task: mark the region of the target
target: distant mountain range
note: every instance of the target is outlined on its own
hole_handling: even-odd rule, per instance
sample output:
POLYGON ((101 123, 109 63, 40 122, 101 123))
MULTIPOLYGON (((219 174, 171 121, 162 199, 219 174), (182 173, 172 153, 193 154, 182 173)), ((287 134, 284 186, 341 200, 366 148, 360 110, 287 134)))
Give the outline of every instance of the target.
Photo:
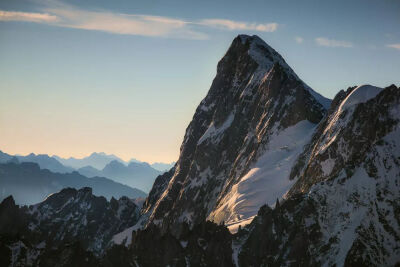
POLYGON ((55 155, 52 157, 54 158, 64 165, 71 167, 75 169, 78 169, 89 166, 93 167, 98 170, 102 170, 108 164, 112 161, 117 161, 125 164, 126 165, 133 162, 136 163, 145 163, 151 166, 152 168, 162 172, 167 171, 172 168, 175 162, 169 163, 164 163, 158 162, 151 164, 146 163, 148 162, 143 162, 133 158, 129 161, 125 161, 122 159, 112 154, 107 154, 103 152, 95 152, 90 155, 86 157, 80 159, 71 157, 66 159, 55 155))
POLYGON ((165 172, 171 169, 175 164, 175 162, 168 163, 156 162, 149 165, 151 166, 151 167, 155 169, 160 171, 165 172))
POLYGON ((86 157, 80 159, 72 157, 66 159, 55 155, 53 157, 61 163, 66 166, 69 166, 75 169, 78 169, 87 166, 91 166, 97 169, 102 169, 109 163, 114 160, 125 162, 113 154, 109 155, 105 153, 101 152, 99 153, 95 152, 90 155, 86 157))
POLYGON ((99 153, 95 152, 88 156, 80 159, 69 157, 71 158, 65 159, 55 155, 51 157, 46 154, 37 155, 33 153, 26 156, 14 156, 0 151, 0 163, 5 163, 12 161, 16 163, 27 162, 33 162, 38 164, 41 169, 47 169, 55 173, 69 173, 76 171, 85 176, 90 178, 95 177, 105 177, 115 181, 129 186, 133 188, 137 188, 145 192, 149 192, 153 184, 156 177, 166 170, 168 170, 172 167, 174 163, 155 163, 151 165, 150 164, 133 159, 127 162, 114 155, 101 152, 99 153))
POLYGON ((56 173, 52 172, 47 169, 41 169, 37 163, 27 162, 20 163, 10 162, 0 164, 0 199, 4 199, 10 195, 12 195, 18 204, 35 204, 42 201, 51 194, 59 191, 64 188, 69 187, 78 189, 85 187, 92 187, 94 195, 103 196, 109 199, 112 197, 118 198, 125 196, 132 198, 146 197, 146 193, 138 189, 127 186, 102 177, 88 178, 75 171, 70 173, 56 173))
POLYGON ((53 172, 62 173, 69 173, 75 170, 74 168, 65 166, 56 159, 45 154, 35 155, 37 154, 32 153, 26 156, 18 156, 20 155, 13 156, 8 154, 1 151, 0 152, 0 163, 5 163, 10 161, 19 162, 32 162, 36 163, 43 169, 47 169, 53 172))
POLYGON ((134 159, 127 162, 116 156, 111 154, 93 152, 90 156, 80 159, 72 158, 64 159, 57 156, 52 156, 64 165, 75 168, 80 173, 88 177, 106 177, 118 182, 140 189, 146 192, 149 192, 153 184, 156 177, 166 171, 172 168, 175 162, 169 164, 165 163, 155 163, 151 164, 134 159))
POLYGON ((96 169, 91 166, 86 166, 78 169, 77 171, 83 175, 90 177, 107 177, 123 184, 138 188, 148 193, 153 185, 155 178, 159 175, 163 173, 153 168, 147 163, 143 162, 144 163, 131 162, 127 165, 118 160, 114 160, 109 163, 101 170, 96 169))

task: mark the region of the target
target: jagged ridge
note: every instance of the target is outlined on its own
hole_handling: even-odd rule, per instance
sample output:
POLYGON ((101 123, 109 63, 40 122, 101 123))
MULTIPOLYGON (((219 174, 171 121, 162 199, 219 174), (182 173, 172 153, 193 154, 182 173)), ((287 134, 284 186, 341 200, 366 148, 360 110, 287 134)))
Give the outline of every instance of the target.
MULTIPOLYGON (((278 193, 263 199, 261 191, 255 198, 242 200, 242 206, 235 209, 235 200, 231 200, 232 206, 222 207, 232 195, 232 188, 237 185, 267 151, 272 138, 290 127, 294 127, 290 135, 300 135, 303 141, 293 145, 294 153, 284 154, 277 164, 289 157, 293 158, 307 139, 308 133, 313 131, 314 125, 320 121, 326 112, 324 106, 328 100, 319 103, 322 98, 301 81, 280 55, 257 36, 240 35, 235 38, 227 52, 218 64, 217 74, 207 95, 196 110, 194 117, 187 129, 181 148, 181 153, 174 172, 167 186, 157 201, 148 202, 143 209, 149 213, 149 222, 167 226, 184 221, 191 223, 201 222, 207 218, 217 222, 226 221, 236 223, 255 215, 259 207, 268 201, 282 196, 290 183, 287 172, 280 178, 288 180, 283 185, 278 184, 278 193), (242 211, 248 203, 253 203, 250 211, 242 211), (301 121, 301 126, 295 127, 301 121)), ((293 139, 283 141, 282 146, 292 146, 293 139)), ((272 177, 268 174, 256 179, 268 179, 272 177)), ((153 198, 150 194, 149 199, 153 198)))
MULTIPOLYGON (((45 249, 50 249, 74 242, 79 241, 81 247, 90 251, 97 255, 102 254, 109 244, 112 236, 126 228, 135 224, 139 217, 139 207, 130 199, 126 197, 122 197, 118 200, 112 198, 109 202, 103 197, 93 196, 91 188, 83 188, 79 190, 71 188, 67 188, 53 194, 37 205, 18 207, 11 196, 5 199, 0 205, 0 237, 11 242, 10 246, 30 247, 34 250, 38 250, 36 254, 39 255, 39 251, 45 249), (22 244, 13 243, 12 240, 21 236, 23 237, 22 244)), ((17 258, 24 255, 15 255, 16 259, 17 258)))

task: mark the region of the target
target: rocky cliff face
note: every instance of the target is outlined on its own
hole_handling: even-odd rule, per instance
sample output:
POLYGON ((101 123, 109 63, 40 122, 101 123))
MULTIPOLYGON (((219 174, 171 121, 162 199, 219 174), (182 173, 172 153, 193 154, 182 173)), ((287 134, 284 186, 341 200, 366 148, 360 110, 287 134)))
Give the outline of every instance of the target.
POLYGON ((363 85, 339 92, 328 108, 326 101, 308 88, 276 53, 256 37, 239 36, 235 39, 227 53, 218 65, 217 74, 209 93, 199 106, 187 131, 181 149, 181 155, 173 174, 164 177, 162 185, 144 210, 151 218, 147 221, 177 231, 174 227, 183 221, 195 225, 205 219, 226 223, 232 232, 241 229, 232 238, 232 258, 234 263, 241 266, 322 265, 352 266, 357 265, 367 266, 394 265, 400 261, 400 219, 399 215, 400 187, 400 90, 394 85, 385 88, 363 85), (252 222, 244 229, 239 226, 252 222))
MULTIPOLYGON (((375 169, 372 165, 371 159, 367 161, 368 153, 373 151, 374 146, 385 143, 382 138, 391 132, 395 130, 399 119, 399 115, 396 110, 398 106, 398 90, 394 85, 384 89, 367 85, 354 88, 349 88, 347 92, 340 91, 334 100, 335 105, 333 105, 328 114, 320 124, 313 138, 313 139, 302 154, 291 174, 292 179, 300 178, 299 180, 291 190, 291 193, 307 192, 313 184, 336 177, 345 172, 349 178, 358 166, 363 165, 366 170, 371 177, 376 176, 375 169)), ((381 168, 387 169, 389 166, 382 166, 381 168)), ((375 153, 374 157, 379 156, 375 153)))
POLYGON ((0 205, 0 238, 3 242, 2 253, 11 254, 14 262, 22 261, 23 266, 28 258, 34 266, 39 257, 53 250, 62 249, 65 245, 77 243, 76 251, 83 251, 87 250, 96 255, 101 255, 107 247, 113 235, 136 223, 139 216, 139 209, 131 199, 122 196, 119 200, 112 198, 109 203, 104 197, 93 196, 91 188, 84 188, 79 190, 68 188, 51 195, 44 201, 36 205, 19 207, 11 197, 5 199, 0 205))
POLYGON ((96 253, 101 253, 107 245, 111 238, 115 233, 124 229, 132 225, 138 220, 139 214, 139 209, 133 201, 126 197, 122 197, 118 200, 112 198, 109 203, 104 197, 93 196, 91 188, 84 188, 79 190, 68 188, 50 196, 43 202, 29 207, 29 213, 33 218, 28 226, 32 230, 37 230, 43 234, 47 239, 53 243, 77 240, 78 239, 82 242, 83 246, 96 253))
POLYGON ((400 90, 394 86, 383 89, 370 86, 361 86, 338 93, 328 115, 320 124, 311 142, 306 147, 292 172, 296 182, 289 192, 286 201, 273 210, 265 206, 249 227, 241 232, 242 236, 236 242, 240 244, 238 261, 245 265, 252 262, 273 265, 288 265, 386 266, 394 266, 400 260, 400 146, 400 90))
MULTIPOLYGON (((239 35, 232 43, 226 54, 218 64, 217 73, 208 94, 198 107, 192 121, 188 126, 181 148, 181 153, 175 169, 167 185, 156 201, 148 201, 143 210, 150 213, 148 222, 167 227, 181 222, 196 223, 209 219, 218 223, 223 221, 233 226, 250 220, 264 203, 272 204, 286 192, 292 183, 289 179, 290 165, 301 151, 304 144, 310 138, 315 126, 324 117, 329 101, 316 93, 301 81, 280 55, 257 36, 239 35), (278 169, 283 163, 287 163, 282 171, 278 169), (261 162, 270 162, 269 165, 261 162)), ((149 199, 155 198, 150 192, 149 199)))

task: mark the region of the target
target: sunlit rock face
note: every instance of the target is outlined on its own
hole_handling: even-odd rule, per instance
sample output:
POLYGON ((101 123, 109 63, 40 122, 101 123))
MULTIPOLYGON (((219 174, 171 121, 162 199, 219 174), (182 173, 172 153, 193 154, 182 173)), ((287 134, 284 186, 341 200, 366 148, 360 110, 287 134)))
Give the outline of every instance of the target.
POLYGON ((246 223, 254 217, 261 206, 266 203, 272 205, 288 191, 293 182, 288 176, 296 158, 301 152, 304 145, 309 141, 317 123, 323 118, 330 101, 315 92, 301 81, 280 55, 257 36, 238 35, 233 41, 225 56, 218 63, 217 74, 207 95, 199 105, 187 129, 181 148, 181 152, 173 173, 163 179, 163 187, 157 187, 157 198, 151 192, 143 210, 149 218, 147 222, 166 227, 182 222, 195 223, 208 219, 219 223, 224 221, 234 232, 238 225, 246 223))
POLYGON ((344 266, 394 266, 399 263, 400 255, 400 99, 400 89, 393 85, 383 89, 364 85, 339 92, 333 102, 328 114, 319 125, 311 141, 305 148, 294 167, 291 174, 296 182, 287 195, 285 201, 273 210, 267 207, 261 208, 259 214, 246 229, 242 231, 238 238, 238 261, 244 266, 263 263, 267 265, 344 266))

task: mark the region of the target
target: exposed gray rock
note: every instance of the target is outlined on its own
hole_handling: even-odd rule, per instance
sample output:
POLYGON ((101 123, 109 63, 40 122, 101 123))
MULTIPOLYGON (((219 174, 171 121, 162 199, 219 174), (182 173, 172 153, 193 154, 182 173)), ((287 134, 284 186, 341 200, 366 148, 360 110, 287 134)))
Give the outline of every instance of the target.
MULTIPOLYGON (((208 218, 217 222, 234 220, 232 214, 217 211, 226 201, 226 197, 230 195, 233 186, 237 184, 268 148, 270 137, 302 121, 308 121, 311 125, 320 122, 326 111, 325 106, 329 101, 316 93, 300 80, 279 54, 258 37, 241 35, 235 39, 225 55, 218 64, 217 74, 207 95, 196 110, 194 117, 187 129, 181 148, 181 153, 174 172, 168 185, 161 195, 157 189, 158 201, 150 200, 144 211, 150 212, 149 222, 168 227, 180 222, 199 223, 208 218)), ((254 208, 254 215, 263 203, 259 202, 254 208)), ((155 199, 151 192, 148 199, 155 199)), ((309 127, 309 132, 313 131, 313 127, 309 127)))
POLYGON ((88 250, 97 255, 102 254, 107 247, 113 235, 136 223, 139 217, 140 212, 139 208, 135 205, 134 201, 126 197, 122 197, 118 200, 112 198, 109 202, 103 197, 93 196, 91 188, 83 188, 79 190, 70 188, 66 188, 57 193, 51 195, 44 201, 36 205, 19 207, 11 197, 6 198, 0 205, 0 236, 10 241, 16 239, 24 243, 36 246, 44 246, 49 249, 51 249, 71 243, 79 242, 84 250, 88 250))

